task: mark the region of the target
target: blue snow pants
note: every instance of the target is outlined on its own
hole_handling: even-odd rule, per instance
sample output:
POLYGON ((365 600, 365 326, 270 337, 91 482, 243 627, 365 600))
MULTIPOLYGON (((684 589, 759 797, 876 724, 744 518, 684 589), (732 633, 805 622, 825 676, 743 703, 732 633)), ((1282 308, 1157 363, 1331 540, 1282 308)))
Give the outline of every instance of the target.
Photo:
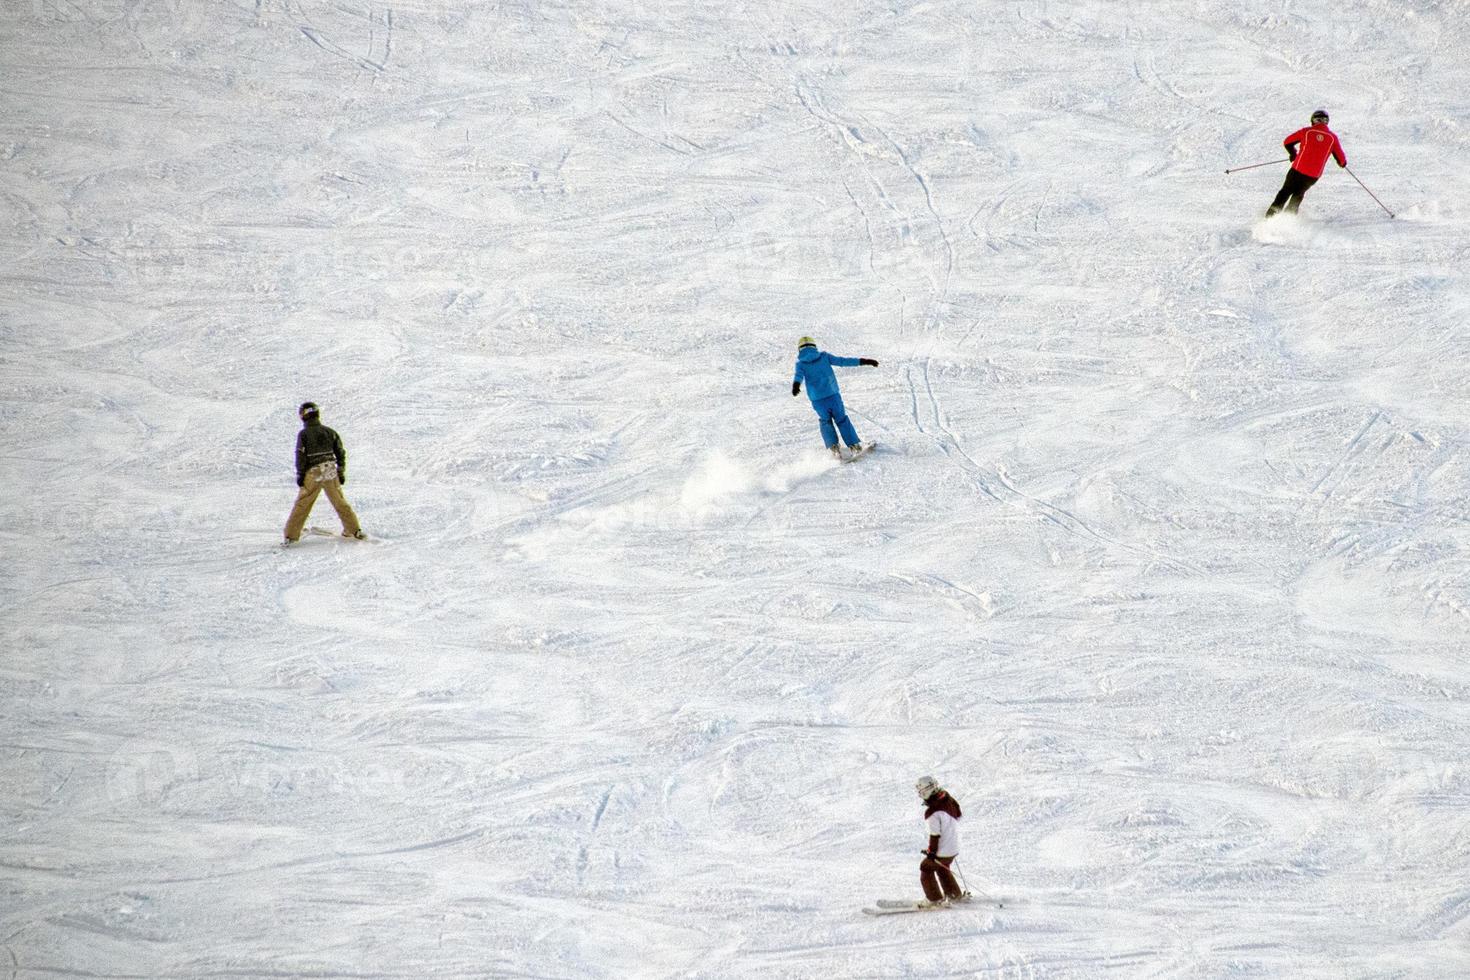
POLYGON ((829 450, 838 446, 837 433, 839 429, 845 445, 852 447, 859 444, 858 436, 846 413, 840 394, 835 394, 812 402, 813 407, 820 419, 820 428, 824 442, 829 450))

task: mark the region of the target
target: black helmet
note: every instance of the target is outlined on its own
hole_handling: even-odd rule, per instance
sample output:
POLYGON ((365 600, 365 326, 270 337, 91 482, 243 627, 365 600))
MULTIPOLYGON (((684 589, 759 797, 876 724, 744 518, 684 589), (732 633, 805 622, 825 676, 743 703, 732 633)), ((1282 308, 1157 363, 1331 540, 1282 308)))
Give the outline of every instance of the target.
POLYGON ((1326 110, 1319 108, 1312 113, 1310 120, 1313 125, 1319 122, 1326 124, 1329 120, 1329 116, 1326 110))
POLYGON ((308 401, 301 404, 298 413, 300 418, 305 419, 311 416, 315 416, 319 414, 318 406, 314 402, 308 401))

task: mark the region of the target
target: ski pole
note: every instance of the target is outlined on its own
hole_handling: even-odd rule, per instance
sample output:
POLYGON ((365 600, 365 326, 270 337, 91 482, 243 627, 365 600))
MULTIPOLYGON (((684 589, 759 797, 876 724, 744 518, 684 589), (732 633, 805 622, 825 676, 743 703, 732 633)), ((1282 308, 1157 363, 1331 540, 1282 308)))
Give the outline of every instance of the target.
POLYGON ((1395 216, 1394 213, 1385 206, 1373 193, 1356 175, 1350 168, 1344 167, 1350 175, 1388 215, 1392 220, 1395 216))
POLYGON ((992 896, 982 891, 976 891, 972 892, 960 866, 959 858, 957 855, 952 865, 959 876, 962 887, 966 894, 978 896, 982 901, 994 903, 999 908, 1004 908, 1005 904, 1004 900, 992 896))
POLYGON ((1285 162, 1290 162, 1289 158, 1285 159, 1277 160, 1234 168, 1225 169, 1224 173, 1228 174, 1261 167, 1269 166, 1285 162))
POLYGON ((962 888, 966 893, 970 892, 969 885, 961 869, 958 854, 953 863, 955 870, 959 876, 962 888))
MULTIPOLYGON (((959 866, 959 858, 956 854, 950 866, 958 875, 963 892, 967 895, 977 895, 983 901, 996 903, 997 907, 1004 907, 1004 903, 983 892, 971 892, 962 870, 959 866)), ((927 850, 920 850, 926 857, 930 856, 927 850)))

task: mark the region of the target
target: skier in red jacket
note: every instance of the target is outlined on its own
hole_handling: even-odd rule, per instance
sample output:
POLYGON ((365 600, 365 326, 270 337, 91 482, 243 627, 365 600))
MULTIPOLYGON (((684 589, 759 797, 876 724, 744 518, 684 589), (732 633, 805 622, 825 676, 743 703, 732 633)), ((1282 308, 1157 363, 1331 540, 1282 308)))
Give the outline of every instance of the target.
POLYGON ((1323 174, 1329 154, 1343 169, 1348 165, 1339 138, 1326 126, 1330 118, 1324 109, 1313 111, 1309 127, 1298 130, 1285 138, 1282 142, 1293 162, 1279 192, 1266 213, 1268 218, 1284 210, 1295 215, 1305 194, 1323 174))

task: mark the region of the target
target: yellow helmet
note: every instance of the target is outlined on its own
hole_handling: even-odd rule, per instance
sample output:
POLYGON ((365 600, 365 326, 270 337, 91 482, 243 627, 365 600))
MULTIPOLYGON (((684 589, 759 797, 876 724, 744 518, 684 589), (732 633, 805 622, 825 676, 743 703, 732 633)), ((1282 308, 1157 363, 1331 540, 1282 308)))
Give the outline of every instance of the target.
POLYGON ((816 341, 811 336, 804 336, 798 339, 798 350, 808 347, 816 347, 817 345, 816 341))

